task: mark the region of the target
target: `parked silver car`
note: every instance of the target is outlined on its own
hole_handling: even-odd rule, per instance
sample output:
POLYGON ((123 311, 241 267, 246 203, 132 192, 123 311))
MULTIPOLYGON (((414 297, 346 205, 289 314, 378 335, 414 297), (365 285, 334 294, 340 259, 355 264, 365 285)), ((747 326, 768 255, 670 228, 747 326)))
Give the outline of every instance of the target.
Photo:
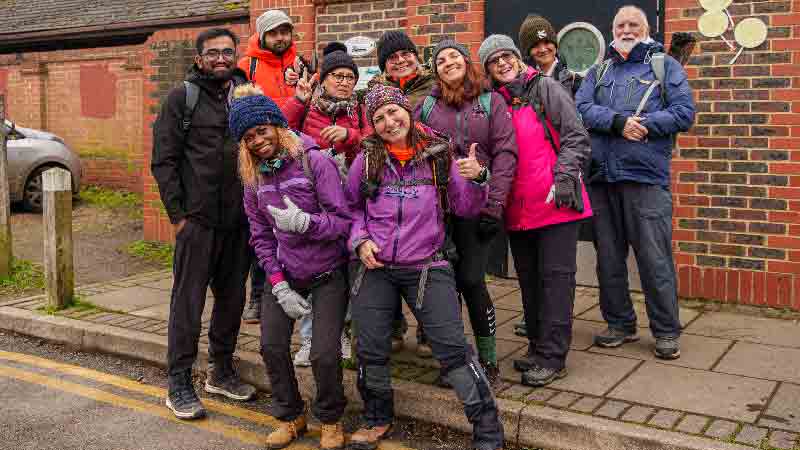
MULTIPOLYGON (((10 198, 11 202, 22 202, 25 209, 34 212, 42 212, 42 172, 52 167, 60 167, 71 171, 73 192, 77 193, 80 187, 81 176, 82 172, 80 159, 77 154, 70 150, 62 139, 52 133, 18 126, 14 126, 7 142, 8 152, 8 171, 10 198)), ((8 133, 13 123, 7 120, 2 125, 4 133, 8 133)))

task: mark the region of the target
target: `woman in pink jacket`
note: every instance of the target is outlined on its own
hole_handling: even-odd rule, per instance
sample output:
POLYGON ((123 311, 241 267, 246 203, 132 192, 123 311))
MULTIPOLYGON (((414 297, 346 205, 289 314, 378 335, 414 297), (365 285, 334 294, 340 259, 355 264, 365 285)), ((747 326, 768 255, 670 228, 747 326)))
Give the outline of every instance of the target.
POLYGON ((516 133, 518 152, 517 169, 505 212, 505 221, 521 289, 529 346, 527 357, 513 361, 515 369, 522 372, 523 385, 543 386, 567 375, 565 363, 571 340, 579 221, 592 215, 588 197, 581 178, 581 168, 590 154, 589 137, 579 119, 570 93, 557 82, 523 63, 519 51, 510 37, 492 34, 483 42, 479 50, 479 56, 496 89, 506 100, 516 133))

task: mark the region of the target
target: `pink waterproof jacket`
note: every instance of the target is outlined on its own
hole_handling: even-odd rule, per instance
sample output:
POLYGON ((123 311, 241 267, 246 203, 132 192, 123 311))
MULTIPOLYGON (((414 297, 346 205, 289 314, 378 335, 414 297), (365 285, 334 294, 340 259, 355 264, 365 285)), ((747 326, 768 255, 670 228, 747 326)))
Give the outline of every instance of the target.
MULTIPOLYGON (((554 224, 579 220, 591 216, 592 212, 585 186, 581 183, 584 208, 584 212, 580 213, 570 208, 556 208, 555 202, 545 203, 554 180, 555 167, 573 166, 574 161, 563 161, 570 158, 570 154, 577 153, 588 155, 589 146, 585 131, 578 121, 574 105, 569 94, 564 88, 545 76, 538 84, 541 100, 548 119, 548 126, 555 142, 560 149, 559 155, 555 152, 547 138, 535 111, 530 104, 512 106, 511 94, 505 86, 497 90, 508 102, 518 146, 518 158, 515 177, 505 211, 506 228, 511 231, 531 230, 554 224), (557 128, 570 133, 569 139, 563 139, 557 128), (554 127, 552 122, 558 123, 559 127, 554 127)), ((529 68, 525 80, 530 82, 536 73, 534 69, 529 68)))

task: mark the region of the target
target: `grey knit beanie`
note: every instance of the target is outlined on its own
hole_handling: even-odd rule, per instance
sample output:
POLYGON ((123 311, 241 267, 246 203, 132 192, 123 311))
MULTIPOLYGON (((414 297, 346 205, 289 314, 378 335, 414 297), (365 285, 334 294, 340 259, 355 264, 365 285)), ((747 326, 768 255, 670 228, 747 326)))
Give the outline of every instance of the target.
POLYGON ((479 59, 485 68, 489 58, 498 51, 505 50, 513 52, 520 60, 522 57, 520 51, 515 44, 512 38, 508 36, 499 34, 493 34, 486 38, 482 43, 478 51, 479 59))
POLYGON ((266 32, 274 29, 281 25, 286 24, 293 26, 291 19, 288 15, 281 10, 273 9, 275 10, 268 10, 258 17, 256 21, 256 30, 260 38, 266 32))

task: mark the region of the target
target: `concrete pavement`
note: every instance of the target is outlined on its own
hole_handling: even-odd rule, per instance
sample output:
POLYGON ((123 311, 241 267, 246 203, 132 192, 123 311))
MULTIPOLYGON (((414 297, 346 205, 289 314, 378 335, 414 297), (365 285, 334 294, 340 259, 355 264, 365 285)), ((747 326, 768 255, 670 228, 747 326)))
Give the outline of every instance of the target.
MULTIPOLYGON (((519 374, 510 366, 513 358, 526 352, 526 339, 513 335, 513 324, 521 318, 520 292, 514 280, 491 280, 490 289, 498 311, 498 352, 504 384, 498 392, 509 439, 523 445, 553 448, 584 449, 657 448, 737 449, 752 448, 800 449, 800 325, 797 321, 733 313, 681 308, 681 318, 685 327, 680 360, 672 361, 655 360, 642 302, 636 303, 641 328, 642 341, 613 350, 592 346, 592 335, 604 328, 597 303, 597 291, 590 288, 578 288, 572 349, 568 362, 569 376, 546 388, 534 389, 519 385, 519 374)), ((64 312, 52 317, 41 312, 42 298, 21 299, 0 304, 0 328, 71 343, 85 348, 120 353, 163 364, 171 273, 159 272, 79 289, 82 299, 103 309, 64 312)), ((397 409, 400 414, 461 429, 468 428, 451 392, 430 386, 437 373, 434 362, 414 357, 414 319, 410 317, 411 329, 407 335, 406 350, 395 358, 397 409)), ((268 388, 259 354, 259 326, 243 326, 238 346, 243 375, 263 388, 268 388)), ((313 393, 310 370, 300 370, 304 393, 313 393)), ((358 403, 351 371, 346 378, 348 397, 358 403)), ((200 343, 207 344, 206 325, 200 343)), ((213 298, 209 295, 205 321, 213 298)))

